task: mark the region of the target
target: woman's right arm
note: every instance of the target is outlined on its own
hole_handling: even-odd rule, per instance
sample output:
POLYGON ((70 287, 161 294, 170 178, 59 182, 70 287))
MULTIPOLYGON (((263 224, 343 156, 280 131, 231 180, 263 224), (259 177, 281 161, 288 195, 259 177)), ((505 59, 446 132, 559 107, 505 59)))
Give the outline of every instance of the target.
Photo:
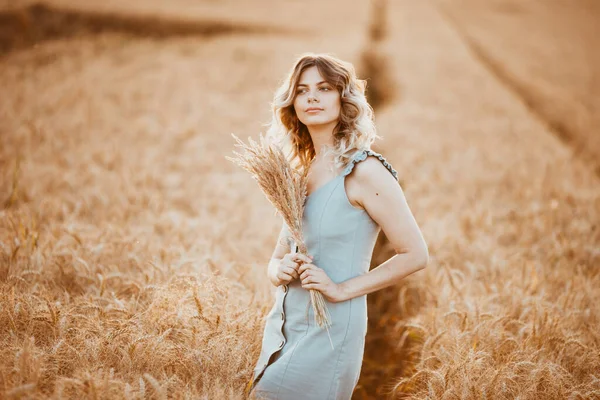
POLYGON ((290 242, 288 241, 289 231, 284 222, 278 238, 276 246, 269 262, 267 274, 269 279, 274 286, 279 286, 283 284, 287 284, 293 280, 299 278, 298 269, 301 262, 306 262, 310 263, 312 260, 305 255, 297 253, 292 253, 290 247, 290 242))
POLYGON ((286 254, 290 252, 289 243, 285 238, 288 232, 287 228, 284 223, 283 223, 276 245, 268 265, 268 269, 267 274, 269 279, 274 286, 279 286, 282 284, 282 280, 277 277, 280 263, 283 258, 286 254))

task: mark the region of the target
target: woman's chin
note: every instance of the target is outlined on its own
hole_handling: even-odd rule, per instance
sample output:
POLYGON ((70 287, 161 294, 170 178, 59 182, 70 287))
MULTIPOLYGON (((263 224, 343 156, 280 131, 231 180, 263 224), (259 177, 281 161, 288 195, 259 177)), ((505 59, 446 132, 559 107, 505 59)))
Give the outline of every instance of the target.
POLYGON ((336 123, 336 121, 322 118, 311 118, 309 117, 303 122, 307 127, 327 125, 332 123, 336 123))

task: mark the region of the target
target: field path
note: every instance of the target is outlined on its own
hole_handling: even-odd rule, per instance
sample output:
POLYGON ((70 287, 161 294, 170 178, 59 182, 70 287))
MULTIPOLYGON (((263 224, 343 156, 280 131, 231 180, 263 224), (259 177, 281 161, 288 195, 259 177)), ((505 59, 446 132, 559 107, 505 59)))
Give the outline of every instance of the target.
MULTIPOLYGON (((495 319, 516 319, 535 332, 535 326, 527 321, 543 310, 561 322, 575 338, 581 334, 598 351, 598 337, 587 329, 588 323, 598 324, 598 311, 588 308, 600 295, 598 290, 588 289, 581 309, 574 313, 562 304, 569 289, 578 285, 598 284, 600 195, 600 181, 589 166, 584 164, 530 112, 524 104, 483 66, 432 4, 408 1, 390 2, 391 25, 385 48, 393 61, 394 78, 401 86, 401 100, 377 112, 377 124, 386 141, 382 148, 398 171, 410 205, 427 238, 432 256, 431 268, 410 278, 399 288, 392 288, 370 296, 371 335, 366 358, 375 374, 366 373, 360 378, 365 390, 364 398, 377 386, 383 394, 388 391, 399 373, 437 369, 432 361, 415 367, 407 363, 392 363, 399 359, 417 361, 421 359, 414 349, 427 348, 422 358, 439 356, 441 374, 462 372, 442 390, 430 379, 437 395, 461 392, 465 386, 476 399, 483 394, 467 386, 463 373, 479 382, 479 390, 485 391, 490 379, 503 363, 497 359, 484 363, 485 367, 476 367, 475 361, 464 371, 463 358, 488 328, 479 314, 493 315, 495 319), (452 315, 466 318, 463 325, 453 326, 452 315), (405 329, 406 324, 415 324, 424 329, 405 329), (516 298, 504 302, 505 295, 516 298), (576 319, 569 328, 568 318, 576 319), (436 337, 435 348, 429 341, 436 337), (380 350, 386 343, 389 350, 380 350)), ((509 336, 520 342, 527 340, 529 331, 514 335, 508 330, 489 333, 489 347, 481 345, 483 351, 492 349, 509 336)), ((567 378, 589 382, 592 369, 588 369, 586 380, 576 374, 567 378)), ((559 350, 551 346, 545 349, 555 361, 559 350)), ((536 368, 545 364, 536 362, 536 368)))

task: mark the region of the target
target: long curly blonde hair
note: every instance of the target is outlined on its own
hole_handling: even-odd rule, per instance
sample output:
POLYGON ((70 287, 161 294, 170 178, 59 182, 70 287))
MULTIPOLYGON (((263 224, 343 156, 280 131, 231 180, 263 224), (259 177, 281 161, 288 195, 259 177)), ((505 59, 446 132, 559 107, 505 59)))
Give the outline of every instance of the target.
POLYGON ((300 77, 303 71, 309 67, 316 66, 319 72, 327 82, 336 88, 340 94, 341 108, 338 122, 333 131, 334 147, 326 149, 325 153, 333 153, 334 168, 339 169, 344 168, 357 151, 368 150, 376 138, 380 138, 376 133, 373 110, 365 98, 366 81, 357 78, 354 66, 350 63, 341 60, 328 54, 304 53, 299 57, 287 76, 275 93, 272 105, 272 119, 268 125, 267 136, 279 144, 284 150, 289 161, 294 168, 306 172, 316 154, 312 140, 307 127, 298 118, 293 105, 300 77))

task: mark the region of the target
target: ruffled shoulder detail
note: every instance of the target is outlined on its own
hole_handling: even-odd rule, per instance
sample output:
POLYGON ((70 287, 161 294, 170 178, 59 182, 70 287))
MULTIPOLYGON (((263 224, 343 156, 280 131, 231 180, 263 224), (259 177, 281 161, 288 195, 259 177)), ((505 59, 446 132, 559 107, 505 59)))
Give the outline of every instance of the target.
POLYGON ((384 157, 380 154, 371 150, 366 150, 366 149, 357 153, 346 167, 343 172, 343 176, 350 174, 354 167, 354 165, 361 161, 365 160, 369 156, 373 156, 377 157, 390 172, 398 182, 398 173, 384 157))

